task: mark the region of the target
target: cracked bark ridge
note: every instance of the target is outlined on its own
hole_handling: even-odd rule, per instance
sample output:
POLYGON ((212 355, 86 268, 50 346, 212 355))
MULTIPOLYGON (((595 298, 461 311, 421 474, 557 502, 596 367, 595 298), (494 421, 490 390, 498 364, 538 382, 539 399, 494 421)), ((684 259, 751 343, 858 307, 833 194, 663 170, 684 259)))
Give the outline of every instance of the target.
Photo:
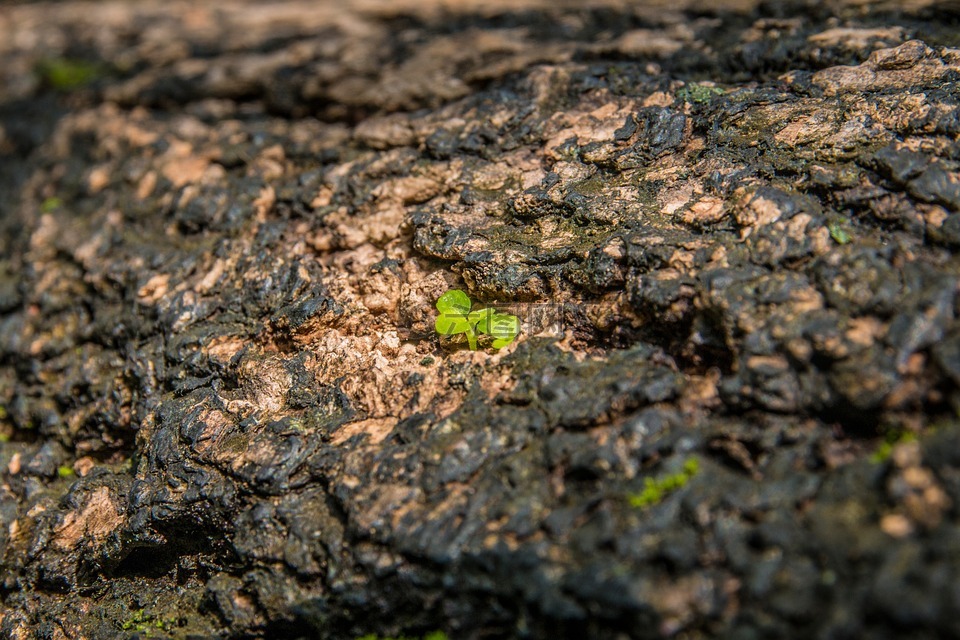
POLYGON ((408 2, 300 3, 200 5, 119 2, 24 4, 0 10, 0 184, 0 552, 0 631, 11 638, 420 636, 439 629, 454 637, 941 637, 957 635, 960 480, 960 300, 960 68, 954 3, 720 3, 707 13, 691 2, 408 2), (519 341, 500 352, 469 350, 433 335, 434 300, 454 286, 525 320, 519 341), (79 60, 98 71, 72 86, 56 79, 79 60), (649 504, 635 498, 650 485, 663 492, 649 504))

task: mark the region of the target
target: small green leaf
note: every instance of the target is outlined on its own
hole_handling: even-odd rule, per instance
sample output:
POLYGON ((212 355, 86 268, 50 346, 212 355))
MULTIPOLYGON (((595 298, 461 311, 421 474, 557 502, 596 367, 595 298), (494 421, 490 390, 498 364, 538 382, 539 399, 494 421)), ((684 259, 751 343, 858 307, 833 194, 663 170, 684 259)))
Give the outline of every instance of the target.
POLYGON ((513 342, 514 338, 510 338, 494 339, 491 345, 493 348, 500 349, 507 346, 513 342))
POLYGON ((441 335, 449 336, 472 331, 472 325, 465 314, 453 313, 443 313, 437 317, 435 324, 436 332, 441 335))
POLYGON ((467 294, 460 290, 449 290, 437 300, 436 307, 441 312, 435 322, 435 327, 438 334, 448 336, 465 333, 471 350, 478 349, 478 333, 489 335, 493 338, 492 346, 499 349, 513 342, 520 330, 519 319, 514 315, 498 313, 492 308, 483 308, 471 312, 472 302, 467 294))
POLYGON ((442 313, 458 313, 465 316, 469 313, 472 306, 472 302, 467 294, 461 290, 454 289, 446 292, 437 300, 436 307, 442 313))
POLYGON ((491 346, 498 349, 502 348, 512 343, 520 331, 519 320, 516 315, 506 314, 494 314, 490 322, 488 330, 484 332, 495 338, 491 346))
POLYGON ((479 333, 489 333, 488 328, 489 324, 496 312, 494 308, 484 308, 471 312, 469 315, 469 319, 479 333))

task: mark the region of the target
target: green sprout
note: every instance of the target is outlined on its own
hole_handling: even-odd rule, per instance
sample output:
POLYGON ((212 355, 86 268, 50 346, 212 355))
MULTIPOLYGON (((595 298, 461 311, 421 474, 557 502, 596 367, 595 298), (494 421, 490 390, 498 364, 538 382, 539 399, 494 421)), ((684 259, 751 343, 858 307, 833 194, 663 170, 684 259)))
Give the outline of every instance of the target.
POLYGON ((471 311, 473 304, 468 295, 460 290, 449 290, 437 300, 436 307, 440 313, 435 322, 436 332, 443 336, 465 334, 471 351, 478 348, 478 334, 490 335, 493 339, 490 346, 499 349, 512 343, 521 330, 518 316, 498 312, 492 308, 483 308, 471 311))
POLYGON ((467 294, 460 290, 449 290, 437 299, 436 306, 440 314, 435 321, 435 328, 438 334, 449 336, 464 333, 467 337, 471 351, 477 349, 477 338, 475 328, 476 322, 471 322, 470 313, 472 302, 467 294))
POLYGON ((476 312, 471 313, 471 317, 479 313, 479 320, 476 326, 478 332, 489 335, 493 337, 492 346, 497 349, 503 348, 513 342, 520 330, 519 320, 516 315, 500 313, 491 308, 486 308, 476 312))
POLYGON ((678 473, 666 475, 655 479, 649 477, 645 478, 643 491, 628 495, 628 501, 631 506, 637 508, 645 508, 659 503, 668 494, 686 485, 692 477, 699 473, 699 461, 695 456, 685 461, 682 470, 678 473))
POLYGON ((57 470, 58 476, 61 478, 68 478, 72 477, 76 474, 73 469, 70 465, 60 465, 57 470))

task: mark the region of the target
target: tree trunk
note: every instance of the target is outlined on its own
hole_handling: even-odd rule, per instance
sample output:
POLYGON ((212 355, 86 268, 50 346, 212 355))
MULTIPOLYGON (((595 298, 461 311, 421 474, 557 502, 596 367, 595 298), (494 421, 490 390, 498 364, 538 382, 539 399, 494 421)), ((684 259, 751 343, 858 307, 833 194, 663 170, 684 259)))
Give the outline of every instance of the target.
POLYGON ((66 0, 0 8, 0 495, 0 633, 9 638, 471 638, 888 637, 936 638, 960 635, 960 320, 960 26, 960 6, 949 2, 753 2, 494 1, 183 3, 66 0), (435 301, 450 288, 521 320, 518 338, 498 351, 484 325, 450 336, 437 335, 435 301))

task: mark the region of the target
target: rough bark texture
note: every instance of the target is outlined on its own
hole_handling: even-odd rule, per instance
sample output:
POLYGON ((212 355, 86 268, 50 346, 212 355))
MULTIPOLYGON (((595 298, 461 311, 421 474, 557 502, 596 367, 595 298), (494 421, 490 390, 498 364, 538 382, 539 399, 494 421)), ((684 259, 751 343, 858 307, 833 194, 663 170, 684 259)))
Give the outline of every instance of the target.
POLYGON ((932 638, 960 635, 960 260, 960 6, 925 2, 659 2, 303 2, 70 2, 0 7, 0 494, 0 635, 15 638, 420 636, 442 630, 451 638, 863 637, 932 638), (434 335, 434 301, 450 287, 513 310, 525 323, 517 343, 498 353, 434 335))

